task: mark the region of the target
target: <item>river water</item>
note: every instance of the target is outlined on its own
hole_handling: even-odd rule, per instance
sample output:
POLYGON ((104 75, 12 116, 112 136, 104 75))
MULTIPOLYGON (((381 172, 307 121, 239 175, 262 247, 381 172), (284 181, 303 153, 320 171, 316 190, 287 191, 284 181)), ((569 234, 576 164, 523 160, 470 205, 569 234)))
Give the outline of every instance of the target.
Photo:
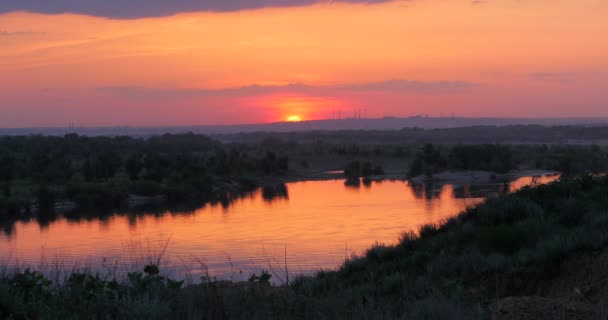
POLYGON ((0 263, 6 266, 29 266, 44 270, 93 269, 102 273, 118 273, 139 268, 147 263, 160 261, 161 269, 173 277, 191 277, 195 279, 207 273, 220 279, 242 280, 262 270, 270 270, 276 283, 284 281, 287 273, 292 275, 312 272, 316 270, 336 268, 347 258, 355 254, 362 254, 375 243, 394 244, 404 230, 416 230, 420 225, 440 222, 481 201, 488 195, 513 191, 527 185, 554 181, 558 176, 521 177, 508 182, 479 185, 456 186, 448 184, 430 186, 413 184, 403 181, 379 181, 352 187, 341 180, 295 182, 258 190, 247 195, 186 212, 173 211, 150 213, 136 213, 111 214, 103 217, 79 218, 59 217, 50 221, 33 220, 16 222, 0 233, 0 263))

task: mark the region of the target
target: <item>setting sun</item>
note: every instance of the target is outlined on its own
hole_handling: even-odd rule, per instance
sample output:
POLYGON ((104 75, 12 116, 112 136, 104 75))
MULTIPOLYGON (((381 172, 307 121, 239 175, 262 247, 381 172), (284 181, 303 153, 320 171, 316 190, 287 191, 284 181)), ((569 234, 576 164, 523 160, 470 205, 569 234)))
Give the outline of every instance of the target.
POLYGON ((291 115, 293 116, 289 116, 287 119, 288 122, 298 122, 302 121, 302 118, 300 116, 296 115, 291 115))

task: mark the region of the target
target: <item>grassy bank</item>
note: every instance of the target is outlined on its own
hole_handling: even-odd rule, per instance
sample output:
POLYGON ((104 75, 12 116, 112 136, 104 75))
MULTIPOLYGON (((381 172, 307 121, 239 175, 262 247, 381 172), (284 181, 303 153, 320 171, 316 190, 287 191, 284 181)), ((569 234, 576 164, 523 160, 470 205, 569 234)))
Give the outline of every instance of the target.
POLYGON ((319 271, 315 276, 295 278, 289 286, 271 287, 266 274, 254 276, 246 283, 226 283, 203 276, 198 283, 184 284, 161 277, 155 266, 149 266, 142 272, 131 273, 126 280, 119 281, 86 274, 74 274, 62 281, 52 283, 39 273, 28 271, 13 275, 4 275, 0 281, 0 317, 52 319, 87 318, 156 319, 273 319, 490 319, 493 310, 517 299, 535 299, 532 308, 553 304, 563 316, 571 312, 590 318, 602 319, 608 291, 603 272, 587 272, 585 279, 569 279, 571 263, 586 261, 576 269, 592 268, 608 244, 608 177, 588 176, 569 178, 547 185, 524 189, 513 194, 491 199, 439 225, 424 226, 416 233, 405 233, 396 246, 375 245, 363 256, 350 259, 336 271, 319 271))

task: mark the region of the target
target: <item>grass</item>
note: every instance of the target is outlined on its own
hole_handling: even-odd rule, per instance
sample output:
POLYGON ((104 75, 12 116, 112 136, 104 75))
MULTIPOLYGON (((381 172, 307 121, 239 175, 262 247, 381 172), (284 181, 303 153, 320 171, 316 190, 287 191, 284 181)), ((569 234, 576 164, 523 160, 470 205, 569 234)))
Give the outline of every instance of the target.
MULTIPOLYGON (((196 282, 185 285, 160 275, 155 265, 147 266, 144 272, 133 272, 124 280, 106 279, 97 275, 74 273, 62 281, 48 281, 42 274, 27 270, 19 273, 0 277, 0 318, 29 319, 75 319, 79 318, 108 319, 422 319, 489 319, 488 305, 500 297, 533 295, 539 286, 550 281, 558 263, 576 254, 604 249, 608 243, 608 177, 586 175, 532 188, 525 188, 513 194, 490 199, 439 225, 422 226, 418 232, 405 232, 396 246, 376 244, 362 256, 349 259, 338 270, 318 272, 315 276, 299 276, 289 286, 275 287, 269 285, 268 276, 263 274, 253 276, 247 283, 226 283, 204 276, 196 282)), ((598 313, 606 311, 598 306, 598 313)))

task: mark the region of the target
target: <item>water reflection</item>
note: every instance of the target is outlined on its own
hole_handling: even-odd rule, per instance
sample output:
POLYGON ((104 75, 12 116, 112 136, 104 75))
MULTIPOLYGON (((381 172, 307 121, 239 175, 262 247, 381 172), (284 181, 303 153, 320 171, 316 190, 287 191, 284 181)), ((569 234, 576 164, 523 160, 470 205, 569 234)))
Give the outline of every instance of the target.
POLYGON ((484 197, 500 195, 514 192, 524 187, 528 186, 532 187, 538 185, 548 183, 554 181, 559 178, 559 174, 551 174, 549 175, 540 175, 520 177, 513 180, 496 181, 471 184, 457 184, 445 182, 438 182, 434 181, 429 183, 411 183, 412 190, 418 199, 423 199, 430 200, 439 198, 443 189, 448 185, 452 187, 454 197, 459 199, 484 197))
POLYGON ((288 200, 289 198, 288 188, 287 188, 286 184, 279 184, 275 185, 271 185, 262 187, 262 196, 265 201, 271 203, 278 200, 288 200))
POLYGON ((344 185, 348 188, 357 189, 359 188, 361 184, 361 180, 358 178, 350 178, 345 180, 344 185))
MULTIPOLYGON (((131 227, 135 227, 138 221, 145 217, 160 219, 167 215, 171 216, 188 215, 195 214, 198 210, 202 210, 209 206, 214 207, 220 207, 227 211, 235 202, 248 198, 255 197, 258 192, 258 190, 246 192, 222 192, 211 198, 202 199, 198 201, 176 205, 158 206, 140 206, 118 211, 111 212, 99 210, 88 211, 84 212, 80 211, 74 211, 61 213, 55 212, 44 212, 36 214, 25 213, 15 216, 4 217, 0 219, 0 230, 4 235, 8 237, 12 236, 15 231, 15 224, 20 223, 35 223, 43 231, 58 220, 64 220, 75 223, 96 221, 102 224, 106 224, 115 217, 124 217, 128 222, 131 227)), ((270 203, 283 199, 288 199, 288 192, 285 184, 279 184, 262 188, 262 195, 265 200, 270 203)))
POLYGON ((536 178, 528 177, 506 183, 462 186, 447 184, 417 185, 402 181, 360 181, 355 185, 349 185, 340 180, 299 182, 266 187, 247 194, 228 194, 196 208, 177 208, 106 214, 95 213, 85 214, 56 215, 43 219, 30 217, 0 225, 4 233, 0 235, 0 256, 13 262, 37 265, 49 259, 82 263, 89 261, 96 267, 102 261, 117 261, 121 266, 153 255, 171 238, 162 266, 178 273, 196 273, 202 260, 213 275, 223 278, 246 278, 250 272, 257 272, 261 269, 284 270, 285 257, 291 274, 304 273, 319 269, 336 267, 347 257, 354 253, 361 253, 376 242, 393 243, 404 230, 415 229, 422 224, 439 222, 482 200, 488 194, 508 192, 532 183, 544 183, 556 178, 536 178))

